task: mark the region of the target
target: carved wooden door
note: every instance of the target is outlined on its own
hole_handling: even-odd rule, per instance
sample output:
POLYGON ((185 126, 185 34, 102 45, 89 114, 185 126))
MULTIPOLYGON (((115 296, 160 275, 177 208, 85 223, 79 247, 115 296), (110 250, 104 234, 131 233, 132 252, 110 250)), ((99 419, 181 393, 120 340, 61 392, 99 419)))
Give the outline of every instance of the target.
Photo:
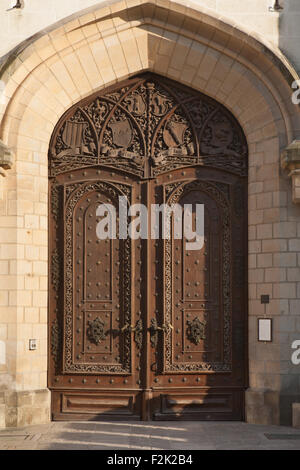
POLYGON ((52 417, 58 419, 242 419, 244 392, 247 382, 246 352, 247 304, 246 272, 247 238, 247 148, 244 136, 234 117, 224 108, 213 100, 170 81, 153 75, 142 75, 87 99, 72 108, 61 118, 52 136, 49 155, 50 188, 49 365, 49 387, 52 392, 52 417), (173 215, 170 239, 151 239, 151 208, 153 204, 204 205, 204 246, 197 250, 187 250, 187 239, 175 237, 173 215), (148 210, 148 238, 135 239, 120 233, 118 222, 124 215, 119 205, 120 198, 126 201, 126 220, 128 225, 133 221, 127 211, 135 204, 143 204, 148 210), (106 239, 98 238, 97 227, 101 220, 99 206, 115 208, 116 235, 106 239))

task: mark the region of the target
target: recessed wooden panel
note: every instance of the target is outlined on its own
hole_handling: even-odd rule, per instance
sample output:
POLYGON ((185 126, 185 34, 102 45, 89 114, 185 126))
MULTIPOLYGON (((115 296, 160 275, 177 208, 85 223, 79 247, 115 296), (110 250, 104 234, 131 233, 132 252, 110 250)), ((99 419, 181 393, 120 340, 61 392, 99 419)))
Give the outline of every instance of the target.
POLYGON ((134 395, 116 396, 111 395, 87 394, 83 393, 79 394, 65 393, 62 396, 62 412, 73 413, 88 413, 102 415, 102 414, 109 415, 118 415, 120 414, 125 415, 134 413, 133 412, 134 395))

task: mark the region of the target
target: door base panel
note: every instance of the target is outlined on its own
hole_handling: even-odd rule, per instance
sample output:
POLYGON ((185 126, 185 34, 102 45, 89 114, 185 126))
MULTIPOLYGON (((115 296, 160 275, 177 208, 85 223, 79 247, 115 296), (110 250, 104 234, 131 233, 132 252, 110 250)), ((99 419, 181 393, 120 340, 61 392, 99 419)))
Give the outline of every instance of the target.
POLYGON ((52 394, 52 421, 99 421, 103 420, 112 421, 133 421, 149 420, 174 421, 178 420, 187 421, 197 420, 202 421, 244 421, 244 391, 215 390, 211 391, 203 390, 191 390, 187 391, 175 390, 153 391, 151 401, 146 405, 150 413, 141 417, 141 408, 143 400, 143 392, 117 391, 86 391, 54 390, 52 394))
POLYGON ((106 391, 97 392, 93 391, 68 391, 64 390, 58 391, 52 391, 52 420, 100 420, 105 419, 109 420, 120 419, 129 420, 131 419, 136 420, 140 420, 140 410, 141 393, 126 392, 106 391))

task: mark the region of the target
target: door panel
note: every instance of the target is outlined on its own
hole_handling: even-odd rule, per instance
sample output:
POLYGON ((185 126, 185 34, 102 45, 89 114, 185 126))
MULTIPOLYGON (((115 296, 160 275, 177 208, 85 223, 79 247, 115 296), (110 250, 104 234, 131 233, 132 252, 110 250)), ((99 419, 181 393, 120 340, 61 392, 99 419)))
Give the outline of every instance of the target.
POLYGON ((139 330, 138 325, 141 319, 135 312, 135 308, 142 310, 139 304, 143 300, 140 296, 141 289, 134 281, 133 251, 136 244, 129 238, 120 240, 117 231, 115 239, 100 239, 97 235, 97 225, 101 219, 96 212, 101 204, 114 206, 117 220, 119 216, 119 197, 126 197, 129 205, 137 196, 140 186, 134 181, 124 181, 123 175, 102 170, 101 175, 103 181, 99 181, 100 170, 90 169, 84 172, 76 171, 69 175, 62 175, 57 178, 51 191, 52 197, 57 194, 56 211, 52 211, 52 235, 50 243, 50 251, 57 254, 52 261, 52 279, 50 295, 51 351, 50 364, 50 386, 53 391, 53 415, 57 420, 71 413, 90 414, 97 409, 101 415, 114 415, 126 413, 136 419, 139 418, 140 366, 135 359, 136 354, 140 355, 139 330), (75 394, 66 394, 66 390, 73 390, 75 394), (92 390, 101 390, 102 394, 95 394, 92 390), (124 395, 123 390, 131 390, 128 399, 128 392, 124 395), (107 412, 111 400, 111 413, 107 412), (91 398, 85 391, 91 391, 91 398))
POLYGON ((246 302, 247 296, 245 272, 241 263, 241 253, 246 253, 247 246, 245 193, 240 181, 231 175, 207 169, 188 168, 183 172, 178 170, 156 179, 153 185, 156 203, 179 204, 204 204, 204 246, 199 250, 186 250, 186 239, 177 240, 172 233, 170 240, 155 241, 152 245, 152 259, 164 261, 157 265, 151 286, 153 308, 150 317, 151 365, 151 377, 150 381, 154 399, 152 403, 151 414, 155 419, 187 417, 206 419, 243 419, 243 398, 246 381, 246 302), (178 401, 179 389, 183 399, 178 401), (233 209, 239 205, 239 212, 233 209))

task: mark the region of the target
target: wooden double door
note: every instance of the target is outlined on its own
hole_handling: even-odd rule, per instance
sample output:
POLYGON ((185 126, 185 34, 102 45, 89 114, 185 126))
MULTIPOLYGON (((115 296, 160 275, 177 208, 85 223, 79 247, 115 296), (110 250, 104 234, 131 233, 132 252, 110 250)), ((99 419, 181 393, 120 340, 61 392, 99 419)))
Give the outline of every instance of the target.
MULTIPOLYGON (((48 385, 52 393, 52 417, 56 420, 84 419, 169 420, 242 420, 244 413, 244 393, 247 383, 247 181, 237 162, 241 161, 228 142, 237 136, 237 132, 227 136, 229 117, 216 124, 216 111, 210 110, 212 123, 220 137, 211 135, 211 147, 216 156, 210 160, 208 137, 203 151, 208 159, 191 156, 177 143, 184 138, 193 153, 192 138, 187 132, 187 124, 181 127, 177 116, 172 122, 172 109, 166 105, 167 122, 162 133, 167 161, 143 162, 143 172, 136 170, 142 162, 137 158, 131 166, 123 163, 133 158, 128 133, 133 135, 135 123, 126 124, 126 118, 115 111, 118 107, 125 113, 120 96, 127 96, 126 102, 137 122, 140 115, 157 114, 156 129, 163 110, 158 104, 163 94, 161 82, 156 96, 153 91, 154 78, 142 77, 123 87, 121 94, 111 93, 109 98, 95 99, 66 115, 54 134, 50 158, 49 315, 49 366, 48 385), (204 206, 204 222, 203 245, 197 249, 188 249, 182 221, 176 225, 176 213, 171 213, 170 238, 161 236, 162 219, 151 216, 153 206, 192 206, 192 226, 195 226, 196 204, 204 206), (100 238, 97 229, 104 213, 99 211, 99 206, 115 208, 116 236, 100 238), (109 155, 97 142, 106 136, 94 117, 94 145, 91 121, 87 109, 104 116, 106 106, 108 110, 106 121, 111 123, 108 143, 114 152, 109 155), (147 236, 144 227, 136 227, 139 213, 137 203, 146 208, 147 236), (141 232, 141 237, 125 235, 119 224, 121 220, 141 232), (137 90, 146 88, 145 83, 151 83, 152 96, 138 100, 137 90), (158 238, 152 237, 153 223, 160 226, 158 238), (181 223, 184 232, 181 238, 175 233, 181 223), (225 160, 219 149, 230 154, 225 160), (98 151, 98 162, 92 161, 98 151), (177 164, 171 165, 173 157, 177 164)), ((185 105, 182 112, 188 114, 188 102, 196 102, 179 90, 185 105)), ((180 109, 178 103, 173 107, 178 117, 180 109)))
MULTIPOLYGON (((58 288, 58 295, 51 298, 52 330, 52 353, 50 384, 53 394, 53 418, 59 419, 99 417, 145 419, 243 419, 243 398, 246 381, 246 314, 245 263, 246 257, 245 226, 240 208, 241 187, 237 178, 219 171, 197 167, 176 170, 153 179, 141 181, 108 169, 79 171, 73 172, 71 181, 64 175, 58 181, 62 189, 63 216, 55 243, 59 252, 63 254, 62 281, 58 288), (171 237, 163 239, 161 230, 157 239, 151 238, 150 223, 158 223, 162 229, 162 218, 153 219, 150 208, 154 205, 204 205, 204 243, 201 249, 186 250, 186 237, 176 238, 174 231, 175 224, 171 215, 171 237), (129 202, 126 213, 128 227, 138 219, 129 216, 130 205, 143 204, 148 210, 148 238, 119 238, 119 222, 124 213, 120 214, 120 197, 129 202), (104 239, 97 236, 97 224, 102 220, 97 211, 101 204, 116 207, 116 237, 104 239), (61 307, 61 317, 56 316, 61 307)), ((52 259, 52 280, 58 272, 52 259)))

